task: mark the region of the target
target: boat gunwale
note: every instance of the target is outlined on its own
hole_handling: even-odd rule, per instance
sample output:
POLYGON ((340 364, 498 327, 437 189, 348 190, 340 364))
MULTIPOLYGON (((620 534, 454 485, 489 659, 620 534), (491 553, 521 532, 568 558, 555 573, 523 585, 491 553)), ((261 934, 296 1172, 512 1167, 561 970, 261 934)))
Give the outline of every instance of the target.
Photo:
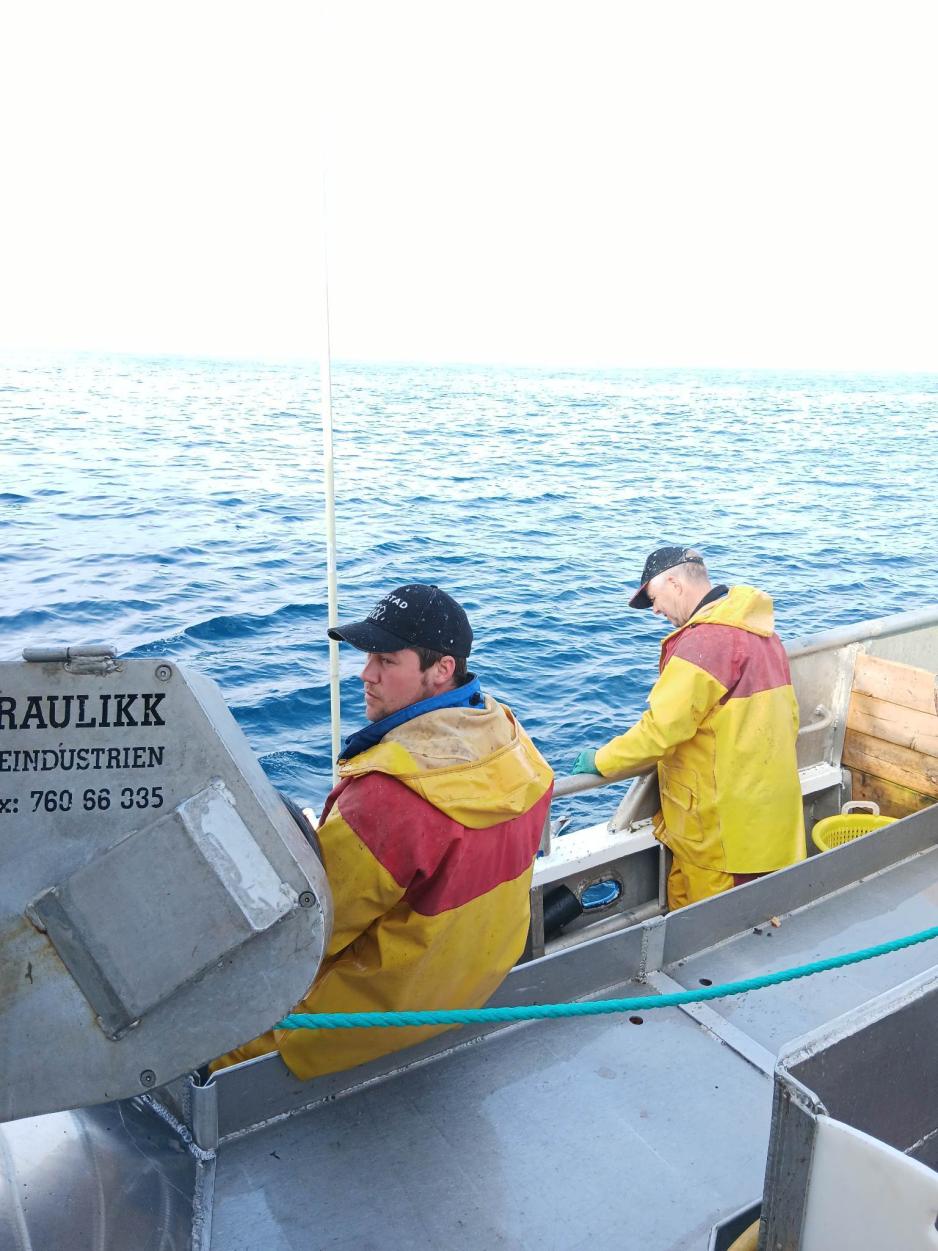
POLYGON ((797 639, 785 647, 790 660, 851 644, 913 632, 933 626, 938 625, 938 605, 931 605, 924 608, 895 614, 865 622, 834 628, 827 631, 797 639))

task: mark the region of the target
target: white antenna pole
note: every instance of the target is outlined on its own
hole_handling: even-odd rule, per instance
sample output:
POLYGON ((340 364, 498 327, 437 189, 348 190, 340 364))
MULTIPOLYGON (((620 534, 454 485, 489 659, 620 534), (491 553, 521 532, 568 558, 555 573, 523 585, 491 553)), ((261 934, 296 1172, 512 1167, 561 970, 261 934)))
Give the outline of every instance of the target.
MULTIPOLYGON (((323 172, 322 191, 322 228, 323 250, 322 304, 323 320, 322 347, 320 363, 320 380, 323 445, 327 565, 328 625, 333 628, 338 621, 333 435, 328 270, 326 195, 325 172, 323 172)), ((330 638, 329 645, 332 773, 334 786, 338 781, 337 760, 341 747, 340 709, 339 644, 330 638)))

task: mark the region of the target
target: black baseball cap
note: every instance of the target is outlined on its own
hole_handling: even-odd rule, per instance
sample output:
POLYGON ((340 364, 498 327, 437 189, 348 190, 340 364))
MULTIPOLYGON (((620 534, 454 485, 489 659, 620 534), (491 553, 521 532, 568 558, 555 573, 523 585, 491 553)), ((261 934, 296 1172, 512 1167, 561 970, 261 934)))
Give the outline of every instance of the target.
POLYGON ((652 552, 646 560, 642 574, 641 586, 629 601, 629 606, 636 609, 646 609, 653 606, 646 590, 648 583, 659 574, 679 565, 689 563, 704 565, 703 557, 695 550, 687 547, 670 545, 659 548, 652 552))
POLYGON ((410 648, 421 647, 458 658, 468 658, 471 649, 473 633, 464 608, 437 586, 417 583, 399 586, 379 600, 365 620, 328 628, 328 636, 335 640, 344 640, 360 650, 368 652, 392 652, 410 648))

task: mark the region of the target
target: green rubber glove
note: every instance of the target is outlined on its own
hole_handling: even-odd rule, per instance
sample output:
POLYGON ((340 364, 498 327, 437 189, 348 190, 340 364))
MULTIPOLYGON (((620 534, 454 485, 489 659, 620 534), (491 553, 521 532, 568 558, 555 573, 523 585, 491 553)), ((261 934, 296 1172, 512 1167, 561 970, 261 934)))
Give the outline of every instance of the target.
POLYGON ((595 764, 596 750, 590 748, 580 752, 573 765, 572 774, 593 774, 599 776, 603 776, 595 764))

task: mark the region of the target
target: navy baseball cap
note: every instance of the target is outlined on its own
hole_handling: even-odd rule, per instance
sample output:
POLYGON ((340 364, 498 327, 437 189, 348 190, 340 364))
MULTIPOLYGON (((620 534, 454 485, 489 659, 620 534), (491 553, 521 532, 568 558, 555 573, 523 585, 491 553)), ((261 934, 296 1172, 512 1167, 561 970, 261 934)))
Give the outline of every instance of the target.
POLYGON ((420 647, 458 658, 468 658, 471 649, 473 633, 464 609, 438 586, 418 583, 399 586, 379 600, 365 620, 329 628, 328 635, 331 639, 345 641, 362 651, 380 653, 420 647))
POLYGON ((629 606, 638 609, 645 609, 653 606, 646 589, 649 582, 659 574, 682 564, 692 563, 703 565, 704 561, 699 552, 687 547, 670 545, 662 547, 652 552, 646 560, 642 574, 641 586, 629 601, 629 606))

